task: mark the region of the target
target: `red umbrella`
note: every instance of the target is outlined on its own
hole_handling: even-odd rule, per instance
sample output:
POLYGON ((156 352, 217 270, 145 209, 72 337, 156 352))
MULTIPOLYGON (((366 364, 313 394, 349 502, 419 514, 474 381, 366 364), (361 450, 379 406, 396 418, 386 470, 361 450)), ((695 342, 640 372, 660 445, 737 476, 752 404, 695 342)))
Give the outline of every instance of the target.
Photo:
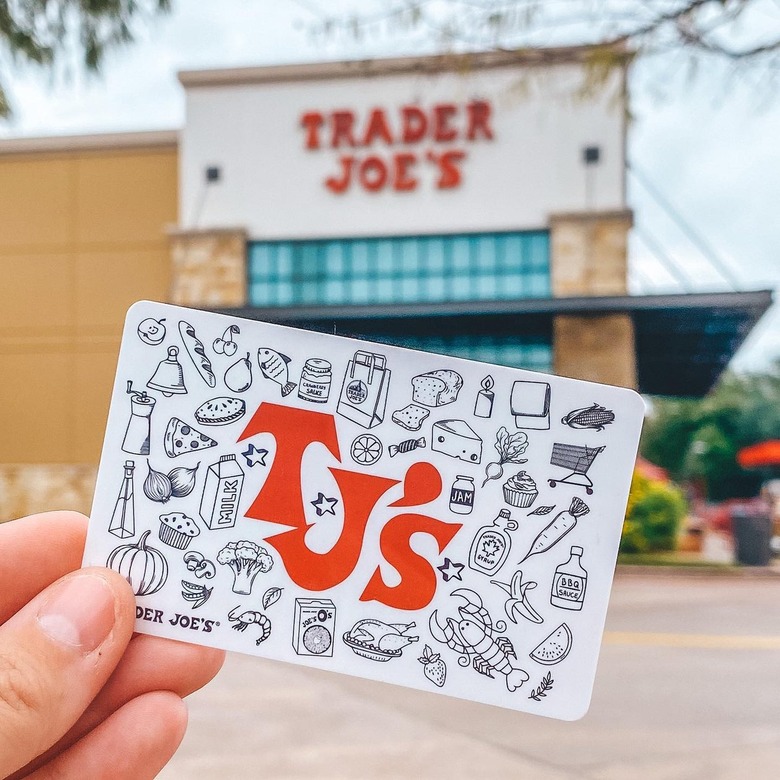
POLYGON ((766 466, 780 466, 780 440, 775 439, 762 442, 744 448, 738 451, 737 456, 737 462, 744 468, 752 468, 766 466))

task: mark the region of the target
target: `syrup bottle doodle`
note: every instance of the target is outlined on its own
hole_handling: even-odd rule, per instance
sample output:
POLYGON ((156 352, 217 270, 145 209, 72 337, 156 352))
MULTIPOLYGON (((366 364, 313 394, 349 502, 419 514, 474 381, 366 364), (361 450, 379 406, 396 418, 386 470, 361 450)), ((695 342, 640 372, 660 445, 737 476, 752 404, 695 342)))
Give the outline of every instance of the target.
POLYGON ((584 600, 587 583, 587 571, 581 566, 581 557, 583 553, 583 548, 578 546, 571 546, 569 559, 564 563, 560 564, 556 569, 553 581, 550 602, 553 606, 570 610, 581 610, 584 600))
POLYGON ((472 543, 469 555, 469 567, 474 570, 490 576, 495 575, 500 569, 509 555, 512 540, 508 532, 518 529, 518 522, 510 518, 509 510, 502 508, 491 525, 484 526, 477 533, 472 543))

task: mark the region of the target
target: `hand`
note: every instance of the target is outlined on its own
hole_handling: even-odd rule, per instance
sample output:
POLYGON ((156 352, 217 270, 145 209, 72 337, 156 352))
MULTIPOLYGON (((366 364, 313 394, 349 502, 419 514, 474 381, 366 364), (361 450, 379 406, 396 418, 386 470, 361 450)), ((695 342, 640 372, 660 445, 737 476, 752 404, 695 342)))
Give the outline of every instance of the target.
POLYGON ((203 686, 217 673, 224 659, 224 652, 144 635, 133 636, 135 600, 127 581, 114 571, 101 568, 79 569, 86 532, 86 518, 70 511, 29 516, 0 526, 0 777, 69 780, 104 777, 138 780, 155 777, 176 750, 184 734, 187 717, 183 697, 203 686))

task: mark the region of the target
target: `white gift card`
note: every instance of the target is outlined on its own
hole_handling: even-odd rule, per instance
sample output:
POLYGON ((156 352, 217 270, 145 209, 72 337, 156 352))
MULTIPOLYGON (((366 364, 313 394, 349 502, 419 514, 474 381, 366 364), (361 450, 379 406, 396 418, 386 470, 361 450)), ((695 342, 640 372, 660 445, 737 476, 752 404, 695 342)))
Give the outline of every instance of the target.
POLYGON ((143 301, 130 308, 124 331, 84 560, 85 565, 108 565, 127 577, 137 596, 137 631, 311 666, 562 719, 581 718, 589 704, 644 406, 639 396, 628 390, 143 301))

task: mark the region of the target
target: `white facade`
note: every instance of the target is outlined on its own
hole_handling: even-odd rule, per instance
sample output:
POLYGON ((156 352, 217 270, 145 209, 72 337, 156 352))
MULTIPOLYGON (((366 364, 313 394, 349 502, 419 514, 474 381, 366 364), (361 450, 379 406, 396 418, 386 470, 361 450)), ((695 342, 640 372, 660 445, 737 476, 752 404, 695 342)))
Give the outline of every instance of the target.
POLYGON ((235 71, 221 79, 218 72, 181 74, 186 91, 186 122, 180 138, 180 225, 185 228, 244 227, 252 239, 297 239, 546 229, 551 213, 624 209, 624 103, 618 98, 622 74, 616 71, 605 88, 587 99, 577 96, 584 77, 582 65, 571 63, 532 67, 517 65, 435 73, 390 72, 360 77, 341 75, 332 63, 325 78, 314 65, 235 71), (325 180, 342 178, 344 156, 354 158, 355 169, 370 156, 365 178, 372 186, 387 183, 371 192, 352 174, 349 187, 339 195, 326 186, 325 180), (403 143, 401 109, 416 105, 428 118, 428 132, 420 141, 403 143), (333 111, 352 112, 354 149, 342 133, 337 148, 332 148, 333 111), (470 102, 488 103, 489 116, 472 128, 472 139, 468 138, 470 102), (455 186, 439 187, 442 154, 450 154, 451 167, 457 168, 455 186), (598 163, 585 166, 582 150, 591 145, 601 149, 598 163), (212 165, 220 168, 220 180, 206 184, 206 169, 212 165), (366 135, 373 111, 382 108, 379 125, 366 135), (318 121, 302 119, 313 112, 323 115, 321 126, 311 129, 318 121), (457 136, 451 140, 435 140, 437 117, 441 137, 457 136), (401 186, 414 189, 393 189, 399 165, 401 186))

